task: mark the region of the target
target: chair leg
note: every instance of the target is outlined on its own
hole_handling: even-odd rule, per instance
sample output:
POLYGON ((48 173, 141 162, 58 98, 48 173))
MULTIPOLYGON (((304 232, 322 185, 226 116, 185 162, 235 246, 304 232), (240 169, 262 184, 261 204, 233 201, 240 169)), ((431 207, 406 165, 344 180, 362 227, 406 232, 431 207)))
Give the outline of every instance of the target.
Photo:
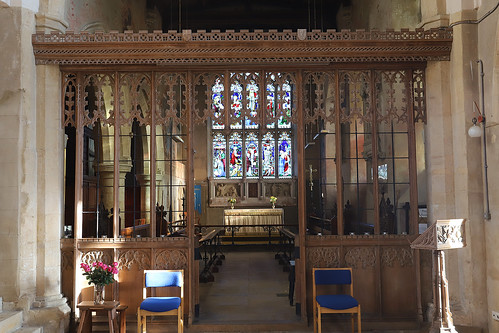
POLYGON ((351 317, 351 329, 352 333, 355 333, 355 326, 354 315, 352 312, 351 317))
POLYGON ((140 308, 139 306, 137 313, 137 333, 141 333, 142 332, 141 329, 141 321, 140 308))
POLYGON ((361 333, 361 317, 360 304, 359 306, 359 310, 357 314, 358 326, 358 333, 361 333))
POLYGON ((318 333, 321 333, 322 332, 321 317, 321 312, 319 307, 318 312, 317 324, 318 326, 318 333))
POLYGON ((317 308, 315 304, 314 303, 313 314, 313 322, 314 328, 313 332, 316 333, 317 333, 317 308))

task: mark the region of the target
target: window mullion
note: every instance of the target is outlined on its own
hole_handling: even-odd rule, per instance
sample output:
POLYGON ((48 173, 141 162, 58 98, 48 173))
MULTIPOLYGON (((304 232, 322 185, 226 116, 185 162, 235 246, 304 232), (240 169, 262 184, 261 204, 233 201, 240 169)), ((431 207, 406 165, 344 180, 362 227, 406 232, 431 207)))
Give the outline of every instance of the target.
POLYGON ((117 238, 121 227, 119 223, 120 219, 119 200, 119 170, 120 158, 119 158, 121 142, 120 141, 120 126, 119 122, 120 116, 119 89, 120 79, 119 72, 115 72, 114 101, 114 105, 116 109, 114 113, 114 164, 113 191, 113 213, 113 234, 114 238, 117 238))
POLYGON ((156 105, 157 107, 156 98, 156 84, 155 73, 153 70, 151 73, 151 110, 150 141, 150 214, 150 237, 157 237, 156 232, 156 164, 156 105))

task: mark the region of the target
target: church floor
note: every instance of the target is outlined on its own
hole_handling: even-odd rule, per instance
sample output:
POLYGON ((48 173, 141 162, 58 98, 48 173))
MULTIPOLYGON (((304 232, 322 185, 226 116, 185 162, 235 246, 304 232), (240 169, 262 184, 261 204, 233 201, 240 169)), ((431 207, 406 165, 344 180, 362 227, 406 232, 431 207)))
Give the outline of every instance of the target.
MULTIPOLYGON (((215 281, 207 283, 200 283, 200 300, 199 315, 190 326, 185 328, 183 332, 291 332, 298 333, 313 332, 313 325, 308 326, 300 321, 300 317, 295 314, 295 306, 290 306, 288 296, 289 285, 288 272, 284 272, 282 267, 274 257, 274 253, 265 251, 251 251, 239 250, 237 251, 224 251, 225 259, 219 267, 219 272, 214 273, 215 281)), ((148 323, 147 333, 176 332, 176 326, 174 320, 169 324, 157 322, 148 323)), ((420 330, 402 330, 384 331, 365 328, 362 332, 379 333, 416 333, 420 330)), ((332 328, 325 325, 322 332, 350 332, 350 326, 332 328)), ((137 329, 135 320, 129 317, 127 328, 127 332, 135 333, 137 329)), ((204 268, 202 261, 200 269, 204 268)))

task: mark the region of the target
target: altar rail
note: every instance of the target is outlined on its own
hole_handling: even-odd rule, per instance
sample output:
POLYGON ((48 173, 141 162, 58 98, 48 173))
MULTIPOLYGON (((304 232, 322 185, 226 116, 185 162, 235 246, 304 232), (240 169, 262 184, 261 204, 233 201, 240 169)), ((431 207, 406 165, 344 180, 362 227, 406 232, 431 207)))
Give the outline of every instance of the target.
POLYGON ((204 225, 195 227, 195 233, 204 235, 212 229, 222 230, 221 236, 225 239, 229 239, 231 245, 241 244, 243 242, 247 244, 255 241, 265 240, 268 245, 273 245, 280 243, 282 236, 279 231, 283 228, 293 230, 298 227, 294 224, 232 224, 230 225, 204 225), (255 233, 252 236, 243 230, 240 234, 241 229, 250 228, 253 230, 261 230, 261 232, 255 233))

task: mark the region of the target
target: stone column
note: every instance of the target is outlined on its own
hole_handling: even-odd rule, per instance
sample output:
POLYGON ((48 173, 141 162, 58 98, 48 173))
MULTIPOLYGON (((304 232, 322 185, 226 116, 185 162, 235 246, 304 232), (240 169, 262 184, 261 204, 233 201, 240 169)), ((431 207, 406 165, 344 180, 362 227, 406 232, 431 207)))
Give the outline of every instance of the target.
MULTIPOLYGON (((453 29, 453 44, 450 62, 429 62, 426 72, 427 116, 426 141, 429 221, 434 223, 437 219, 458 218, 466 218, 467 248, 449 252, 446 267, 449 283, 450 305, 456 325, 486 327, 487 310, 486 303, 486 282, 484 240, 481 158, 481 148, 480 141, 469 137, 466 132, 471 125, 473 101, 479 101, 478 92, 476 62, 478 58, 476 41, 477 37, 477 25, 456 25, 453 29), (470 61, 473 65, 473 80, 470 68, 470 61)), ((472 9, 456 8, 448 8, 449 1, 422 0, 421 5, 423 17, 422 27, 426 29, 442 26, 447 26, 451 23, 463 20, 476 19, 476 12, 472 9)), ((464 6, 465 1, 458 6, 464 6)))
POLYGON ((0 80, 0 160, 0 227, 0 240, 2 247, 0 254, 0 294, 3 298, 5 309, 15 308, 28 310, 35 296, 36 266, 37 256, 36 245, 36 208, 37 198, 36 177, 37 171, 35 142, 36 144, 35 75, 35 69, 31 44, 31 33, 34 28, 34 11, 18 7, 4 7, 0 8, 0 30, 3 50, 0 54, 0 62, 2 70, 2 80, 0 80))
MULTIPOLYGON (((61 293, 61 268, 60 243, 64 214, 64 167, 63 163, 64 151, 64 130, 61 124, 61 83, 59 67, 51 65, 37 65, 33 82, 36 82, 36 88, 31 91, 36 92, 36 105, 33 123, 36 127, 34 143, 36 144, 36 188, 37 192, 36 205, 36 268, 36 296, 30 310, 24 318, 30 326, 43 326, 45 331, 62 332, 68 329, 69 323, 70 309, 65 298, 61 293)), ((64 32, 67 26, 64 21, 64 1, 50 2, 50 7, 47 1, 41 1, 36 17, 36 30, 47 32, 64 32)), ((24 62, 34 64, 31 45, 29 44, 30 58, 24 62)))

